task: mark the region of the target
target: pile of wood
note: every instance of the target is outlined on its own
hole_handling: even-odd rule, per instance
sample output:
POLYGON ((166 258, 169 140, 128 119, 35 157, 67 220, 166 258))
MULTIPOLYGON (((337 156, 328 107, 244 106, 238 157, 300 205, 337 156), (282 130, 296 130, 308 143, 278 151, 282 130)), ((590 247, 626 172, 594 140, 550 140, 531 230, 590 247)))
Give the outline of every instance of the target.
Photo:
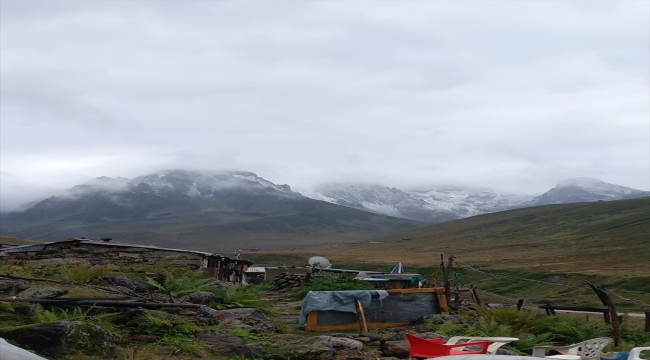
POLYGON ((309 280, 310 276, 309 274, 299 274, 281 273, 277 275, 276 274, 273 284, 277 289, 283 289, 288 288, 299 287, 303 284, 309 280))

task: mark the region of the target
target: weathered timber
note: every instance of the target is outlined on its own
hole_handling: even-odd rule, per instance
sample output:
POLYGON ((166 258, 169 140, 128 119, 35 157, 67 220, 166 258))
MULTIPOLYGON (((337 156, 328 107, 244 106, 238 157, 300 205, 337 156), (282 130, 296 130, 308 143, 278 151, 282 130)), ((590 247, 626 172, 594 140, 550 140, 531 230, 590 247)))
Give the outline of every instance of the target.
POLYGON ((537 308, 544 309, 548 309, 572 311, 583 312, 587 312, 604 313, 609 311, 609 309, 598 308, 586 307, 579 307, 563 306, 559 306, 549 304, 545 305, 542 305, 537 308))
POLYGON ((620 317, 618 316, 617 311, 611 299, 605 290, 602 288, 587 282, 587 283, 597 295, 603 304, 603 305, 608 307, 611 322, 614 341, 614 346, 618 347, 622 339, 622 334, 620 317))
POLYGON ((362 334, 367 334, 368 332, 368 326, 366 320, 365 313, 362 306, 361 302, 357 299, 355 302, 358 318, 359 323, 362 334))
POLYGON ((136 301, 116 301, 94 300, 77 300, 70 301, 63 299, 31 299, 15 298, 10 298, 0 299, 0 301, 11 302, 16 302, 35 303, 49 305, 60 305, 83 306, 95 306, 114 307, 137 308, 151 309, 170 308, 184 308, 199 309, 203 305, 197 304, 188 304, 166 303, 134 302, 136 301))

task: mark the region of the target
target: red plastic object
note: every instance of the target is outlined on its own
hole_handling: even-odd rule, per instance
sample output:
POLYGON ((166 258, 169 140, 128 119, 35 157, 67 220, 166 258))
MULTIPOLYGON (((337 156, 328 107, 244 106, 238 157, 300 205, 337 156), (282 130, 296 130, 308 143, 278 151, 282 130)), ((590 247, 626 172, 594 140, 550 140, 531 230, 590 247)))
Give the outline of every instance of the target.
POLYGON ((484 341, 472 342, 449 345, 443 344, 443 340, 438 338, 434 339, 423 339, 409 334, 405 334, 411 346, 411 350, 409 356, 411 358, 431 358, 452 355, 482 354, 486 354, 489 346, 490 342, 484 341), (456 350, 453 348, 463 348, 469 346, 477 346, 477 345, 482 347, 480 351, 462 350, 456 350))

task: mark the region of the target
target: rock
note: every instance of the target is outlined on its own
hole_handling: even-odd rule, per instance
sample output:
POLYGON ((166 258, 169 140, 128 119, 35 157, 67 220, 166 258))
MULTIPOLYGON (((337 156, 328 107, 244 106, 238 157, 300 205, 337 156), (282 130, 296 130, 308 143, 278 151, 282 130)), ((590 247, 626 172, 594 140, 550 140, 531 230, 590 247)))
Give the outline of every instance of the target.
POLYGON ((41 299, 52 299, 60 297, 67 294, 69 290, 46 286, 31 286, 31 287, 19 293, 18 297, 24 298, 41 299))
POLYGON ((137 293, 141 293, 148 294, 154 291, 155 287, 148 283, 145 279, 133 277, 128 276, 119 274, 109 274, 101 277, 96 280, 96 282, 107 285, 113 286, 117 286, 126 288, 137 293))
POLYGON ((496 355, 505 355, 518 356, 520 355, 516 352, 508 349, 501 348, 498 348, 496 352, 496 355))
POLYGON ((417 336, 421 338, 426 339, 441 338, 446 342, 449 338, 439 334, 431 332, 426 332, 424 333, 420 333, 415 336, 417 336))
POLYGON ((387 341, 383 343, 381 347, 382 355, 385 356, 403 358, 408 358, 411 348, 408 340, 400 340, 396 341, 387 341))
POLYGON ((359 341, 355 340, 344 337, 336 337, 324 335, 316 336, 287 343, 289 345, 293 345, 315 347, 324 346, 338 351, 343 350, 353 350, 360 351, 364 345, 359 341))
POLYGON ((17 292, 23 291, 31 287, 31 285, 30 285, 24 281, 16 280, 9 280, 5 281, 0 281, 0 293, 11 294, 13 294, 17 292))
POLYGON ((278 330, 277 325, 272 321, 260 310, 251 308, 242 308, 223 310, 216 310, 203 305, 199 311, 199 316, 203 318, 209 317, 207 318, 215 319, 218 323, 220 325, 227 328, 239 328, 250 329, 254 331, 274 332, 278 330))
POLYGON ((189 294, 184 300, 188 302, 194 304, 208 305, 216 300, 217 300, 217 296, 214 294, 210 292, 205 292, 201 291, 203 292, 197 292, 189 294))
POLYGON ((57 357, 72 354, 84 354, 89 356, 100 355, 109 355, 115 353, 117 349, 114 337, 106 330, 96 325, 80 322, 58 321, 56 322, 46 323, 9 330, 0 331, 0 337, 13 341, 25 349, 32 350, 50 357, 57 357))
POLYGON ((437 315, 432 315, 426 318, 429 323, 435 325, 441 325, 445 323, 460 324, 471 324, 476 322, 476 320, 472 318, 458 315, 443 315, 435 314, 437 315))
POLYGON ((393 335, 384 339, 382 340, 386 342, 389 341, 398 341, 407 340, 407 339, 404 332, 400 332, 400 333, 393 334, 393 335))
POLYGON ((358 341, 359 341, 364 344, 369 344, 371 341, 371 339, 367 337, 365 337, 361 336, 363 337, 359 337, 353 338, 358 341))
POLYGON ((223 355, 251 355, 251 349, 246 348, 246 343, 241 339, 222 329, 217 329, 215 330, 203 330, 197 334, 197 339, 206 342, 209 346, 211 351, 216 354, 223 355))
POLYGON ((144 343, 153 343, 161 339, 162 337, 163 336, 146 333, 132 333, 127 336, 127 339, 130 341, 144 343))
POLYGON ((188 316, 196 316, 197 314, 197 312, 192 311, 188 309, 181 309, 178 313, 179 315, 188 316))
POLYGON ((268 337, 268 341, 272 343, 284 342, 288 342, 297 340, 302 339, 302 337, 298 335, 294 334, 277 334, 272 336, 268 337))
POLYGON ((333 360, 337 358, 337 351, 331 348, 322 346, 316 346, 312 347, 308 346, 288 346, 284 345, 277 347, 266 347, 265 353, 257 354, 255 357, 266 360, 333 360))

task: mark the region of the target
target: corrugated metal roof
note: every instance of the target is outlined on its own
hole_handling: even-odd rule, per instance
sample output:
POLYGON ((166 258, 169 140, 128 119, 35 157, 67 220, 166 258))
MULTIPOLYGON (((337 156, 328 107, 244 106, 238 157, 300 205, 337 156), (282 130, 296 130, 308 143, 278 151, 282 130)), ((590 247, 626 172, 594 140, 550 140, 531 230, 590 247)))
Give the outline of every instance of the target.
POLYGON ((266 268, 264 267, 249 267, 247 271, 245 272, 256 272, 260 273, 265 272, 266 268))

